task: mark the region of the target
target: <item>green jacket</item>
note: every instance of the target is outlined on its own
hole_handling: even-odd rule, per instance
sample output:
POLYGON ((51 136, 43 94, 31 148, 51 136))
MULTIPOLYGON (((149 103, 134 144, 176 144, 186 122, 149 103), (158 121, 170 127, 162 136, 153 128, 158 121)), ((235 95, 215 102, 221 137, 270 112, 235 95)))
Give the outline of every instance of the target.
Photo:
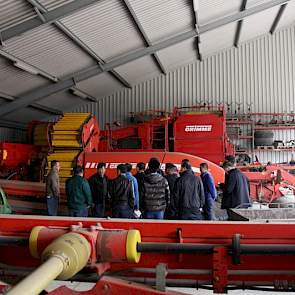
POLYGON ((68 205, 68 209, 79 210, 92 205, 93 202, 92 199, 91 191, 87 180, 77 174, 66 181, 66 192, 68 205))

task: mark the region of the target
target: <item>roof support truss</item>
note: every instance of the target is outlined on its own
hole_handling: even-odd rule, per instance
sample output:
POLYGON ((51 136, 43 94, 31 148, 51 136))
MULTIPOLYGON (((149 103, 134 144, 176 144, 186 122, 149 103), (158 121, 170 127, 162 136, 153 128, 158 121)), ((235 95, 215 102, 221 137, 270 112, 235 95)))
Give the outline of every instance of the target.
MULTIPOLYGON (((105 62, 88 46, 60 21, 55 21, 53 24, 65 35, 73 42, 85 52, 90 56, 99 64, 104 64, 105 62)), ((121 83, 124 87, 131 88, 131 85, 118 73, 114 70, 110 71, 110 73, 115 79, 121 83)), ((40 3, 36 0, 25 0, 28 2, 36 9, 41 12, 42 15, 48 13, 47 9, 40 3)))
MULTIPOLYGON (((31 19, 11 27, 6 29, 1 32, 1 36, 2 42, 10 38, 14 37, 45 24, 49 24, 54 22, 71 14, 97 2, 97 0, 84 0, 82 1, 73 1, 69 3, 57 8, 47 12, 40 11, 40 7, 37 7, 42 14, 41 19, 38 15, 31 19)), ((32 2, 34 1, 29 1, 32 2)))
MULTIPOLYGON (((239 20, 237 24, 237 27, 234 39, 234 46, 237 47, 238 47, 240 36, 242 28, 243 23, 243 19, 241 20, 239 20)), ((242 0, 241 6, 240 7, 240 11, 244 11, 246 9, 247 1, 248 0, 242 0)))
POLYGON ((282 5, 281 5, 278 12, 276 16, 269 32, 271 33, 269 34, 273 34, 274 33, 281 18, 284 12, 287 5, 287 3, 286 3, 282 5))
MULTIPOLYGON (((42 98, 50 95, 70 88, 74 86, 76 82, 79 82, 100 74, 104 72, 109 72, 115 68, 145 56, 153 54, 160 50, 174 45, 197 36, 196 30, 190 30, 192 31, 185 32, 171 38, 164 40, 147 47, 115 59, 101 66, 94 66, 83 70, 82 72, 74 73, 68 78, 63 79, 54 84, 36 89, 25 94, 20 98, 15 101, 9 103, 0 109, 0 116, 26 106, 42 98)), ((199 32, 200 34, 220 27, 227 24, 238 21, 246 17, 265 10, 278 5, 282 5, 290 0, 273 0, 262 4, 255 6, 243 11, 221 18, 217 20, 201 26, 199 32)))
MULTIPOLYGON (((138 31, 141 35, 146 45, 147 46, 151 46, 152 44, 146 33, 143 28, 136 14, 128 0, 123 0, 123 2, 130 16, 138 31)), ((166 71, 165 68, 159 58, 157 54, 158 53, 153 53, 152 56, 159 69, 162 73, 166 75, 166 71)))

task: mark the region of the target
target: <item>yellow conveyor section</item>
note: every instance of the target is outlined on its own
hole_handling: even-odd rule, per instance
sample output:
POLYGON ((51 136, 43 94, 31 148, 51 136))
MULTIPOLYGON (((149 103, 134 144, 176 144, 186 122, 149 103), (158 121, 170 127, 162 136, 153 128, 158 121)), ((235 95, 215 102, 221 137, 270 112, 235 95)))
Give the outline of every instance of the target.
POLYGON ((59 173, 61 181, 64 181, 72 175, 72 169, 75 163, 76 158, 82 150, 82 142, 81 137, 83 126, 91 117, 91 113, 64 113, 63 117, 59 121, 53 125, 51 133, 51 141, 53 149, 53 153, 49 154, 47 158, 48 165, 50 166, 50 162, 53 160, 59 161, 61 168, 59 173))

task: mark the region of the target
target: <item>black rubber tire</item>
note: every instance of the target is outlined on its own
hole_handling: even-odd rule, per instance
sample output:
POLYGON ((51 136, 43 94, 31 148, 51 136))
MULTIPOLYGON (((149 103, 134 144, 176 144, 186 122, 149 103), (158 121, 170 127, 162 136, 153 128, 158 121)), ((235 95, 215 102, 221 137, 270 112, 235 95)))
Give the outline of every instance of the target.
POLYGON ((255 131, 254 136, 254 143, 256 147, 259 146, 272 146, 274 141, 274 133, 273 131, 257 130, 259 131, 255 131))

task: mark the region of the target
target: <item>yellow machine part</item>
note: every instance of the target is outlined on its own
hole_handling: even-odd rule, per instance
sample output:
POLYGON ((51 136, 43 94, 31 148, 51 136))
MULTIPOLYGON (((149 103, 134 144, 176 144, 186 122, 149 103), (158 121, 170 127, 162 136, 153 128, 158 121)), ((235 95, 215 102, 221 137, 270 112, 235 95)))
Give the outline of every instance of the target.
MULTIPOLYGON (((56 160, 60 162, 60 170, 59 175, 62 182, 64 181, 72 175, 72 169, 74 165, 76 159, 82 149, 82 145, 81 134, 83 126, 91 117, 91 113, 64 113, 63 117, 61 117, 59 121, 54 124, 51 131, 51 142, 54 149, 53 153, 49 154, 47 158, 48 165, 52 160, 56 160)), ((50 169, 49 167, 47 173, 50 169)))
POLYGON ((34 129, 33 136, 33 141, 35 145, 44 146, 48 147, 48 144, 49 146, 47 131, 48 133, 48 124, 47 122, 45 123, 36 125, 34 129))

